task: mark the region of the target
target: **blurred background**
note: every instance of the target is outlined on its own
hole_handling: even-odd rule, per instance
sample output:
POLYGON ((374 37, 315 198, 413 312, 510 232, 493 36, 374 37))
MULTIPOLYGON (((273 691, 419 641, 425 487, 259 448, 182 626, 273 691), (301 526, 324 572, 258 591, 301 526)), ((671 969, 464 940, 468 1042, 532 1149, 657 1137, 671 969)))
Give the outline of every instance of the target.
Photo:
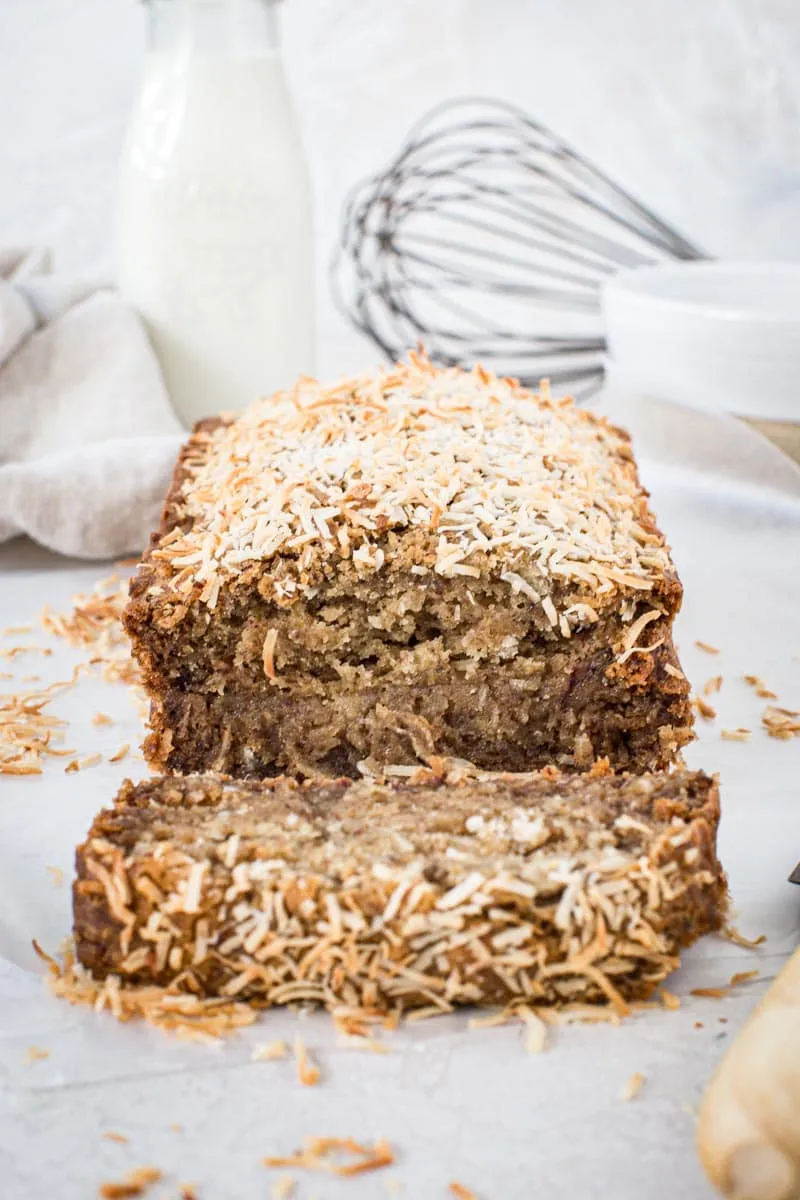
MULTIPOLYGON (((351 330, 331 302, 325 273, 339 225, 343 198, 352 184, 379 168, 395 153, 412 124, 433 104, 456 95, 491 95, 516 102, 567 140, 712 256, 798 260, 800 253, 800 9, 797 0, 571 0, 404 0, 379 4, 356 0, 286 0, 281 9, 284 56, 313 178, 318 249, 318 371, 326 375, 374 361, 377 351, 351 330)), ((145 7, 132 0, 0 0, 0 226, 4 242, 49 245, 58 270, 110 276, 114 190, 123 133, 141 74, 145 33, 145 7)))

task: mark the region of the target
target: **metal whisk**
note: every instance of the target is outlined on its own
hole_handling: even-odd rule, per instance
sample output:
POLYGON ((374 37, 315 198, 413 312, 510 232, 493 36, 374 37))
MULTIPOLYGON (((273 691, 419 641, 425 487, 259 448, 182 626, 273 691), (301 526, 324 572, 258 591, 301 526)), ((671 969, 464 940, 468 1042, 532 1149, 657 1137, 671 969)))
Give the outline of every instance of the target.
POLYGON ((463 99, 440 105, 415 126, 401 151, 382 172, 356 186, 347 202, 341 241, 332 269, 335 294, 342 310, 392 360, 421 341, 439 365, 482 363, 531 385, 548 376, 554 384, 579 383, 585 395, 601 381, 604 345, 598 297, 603 281, 619 269, 668 258, 691 260, 707 256, 556 136, 513 105, 493 100, 463 99))

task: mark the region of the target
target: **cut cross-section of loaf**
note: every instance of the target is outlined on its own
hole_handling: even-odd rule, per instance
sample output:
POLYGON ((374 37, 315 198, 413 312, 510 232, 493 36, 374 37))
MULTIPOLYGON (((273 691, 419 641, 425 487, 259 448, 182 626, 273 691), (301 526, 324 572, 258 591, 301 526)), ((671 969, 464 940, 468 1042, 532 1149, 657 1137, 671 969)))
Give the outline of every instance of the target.
POLYGON ((359 764, 415 763, 433 753, 464 758, 486 769, 525 771, 550 764, 579 769, 606 755, 616 769, 645 770, 667 766, 693 734, 689 689, 673 648, 672 623, 681 601, 681 586, 640 483, 627 434, 569 402, 531 393, 482 371, 438 370, 415 355, 408 364, 325 387, 311 380, 259 402, 237 418, 199 424, 181 456, 160 529, 133 581, 126 623, 152 704, 147 755, 156 769, 179 772, 217 770, 242 778, 282 774, 356 776, 359 764))
POLYGON ((164 985, 204 997, 236 997, 267 1005, 309 1000, 382 1012, 432 1005, 445 1010, 456 1004, 607 1002, 647 997, 676 965, 679 950, 723 923, 726 903, 725 877, 714 852, 719 808, 716 784, 700 772, 621 776, 596 772, 581 776, 549 770, 524 776, 490 775, 452 780, 421 770, 410 782, 224 782, 209 776, 159 778, 123 786, 112 809, 100 812, 78 853, 73 921, 78 959, 97 976, 164 985))

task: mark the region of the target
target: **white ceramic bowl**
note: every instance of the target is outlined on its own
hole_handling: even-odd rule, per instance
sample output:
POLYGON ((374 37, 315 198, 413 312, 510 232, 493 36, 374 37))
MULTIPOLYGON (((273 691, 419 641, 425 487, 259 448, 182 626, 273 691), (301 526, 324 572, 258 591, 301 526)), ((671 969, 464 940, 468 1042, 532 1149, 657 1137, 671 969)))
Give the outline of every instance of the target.
POLYGON ((610 379, 649 395, 698 408, 764 420, 800 421, 800 263, 763 263, 695 262, 660 265, 622 271, 604 286, 602 301, 608 349, 610 379))

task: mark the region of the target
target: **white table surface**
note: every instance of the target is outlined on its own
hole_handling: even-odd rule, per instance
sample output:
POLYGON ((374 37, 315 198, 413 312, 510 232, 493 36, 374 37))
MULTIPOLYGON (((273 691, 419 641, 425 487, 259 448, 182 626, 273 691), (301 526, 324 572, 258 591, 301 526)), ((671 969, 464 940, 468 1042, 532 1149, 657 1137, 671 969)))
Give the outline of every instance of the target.
MULTIPOLYGON (((219 1049, 181 1043, 143 1025, 120 1026, 112 1019, 49 998, 29 944, 32 936, 52 948, 69 930, 69 888, 55 887, 46 866, 59 866, 71 877, 72 848, 125 775, 143 776, 145 764, 135 759, 66 776, 60 760, 50 760, 41 779, 0 779, 0 1117, 0 1194, 4 1200, 84 1200, 97 1194, 98 1184, 141 1164, 154 1164, 166 1174, 150 1195, 177 1198, 180 1182, 195 1182, 201 1200, 265 1199, 275 1174, 259 1164, 264 1154, 289 1153, 309 1134, 389 1139, 397 1152, 397 1166, 350 1181, 296 1172, 300 1199, 402 1195, 417 1200, 445 1198, 449 1181, 458 1179, 482 1200, 530 1200, 535 1197, 699 1198, 711 1196, 693 1152, 694 1111, 715 1063, 800 934, 800 892, 785 882, 800 853, 800 740, 777 742, 758 728, 764 705, 740 679, 745 672, 761 675, 788 707, 800 708, 800 495, 765 491, 763 472, 735 490, 670 458, 661 429, 662 464, 644 462, 659 519, 670 536, 687 595, 677 630, 683 663, 695 685, 720 672, 719 720, 699 728, 688 762, 722 774, 723 812, 720 843, 743 933, 768 935, 764 948, 752 953, 716 938, 694 947, 668 986, 683 998, 679 1012, 645 1011, 618 1027, 576 1026, 555 1031, 544 1054, 527 1054, 517 1026, 470 1032, 461 1015, 409 1027, 385 1038, 392 1051, 382 1056, 339 1047, 327 1016, 274 1012, 219 1049), (293 1062, 251 1062, 252 1043, 300 1036, 322 1066, 322 1083, 309 1089, 297 1083, 293 1062), (724 985, 733 972, 759 967, 761 980, 738 987, 725 1000, 690 997, 691 987, 724 985), (617 1098, 621 1086, 637 1070, 647 1077, 640 1095, 628 1104, 617 1098), (718 731, 741 725, 754 730, 750 743, 725 742, 718 731), (717 657, 706 656, 692 644, 698 637, 721 647, 717 657), (130 1140, 124 1146, 102 1139, 104 1130, 122 1131, 130 1140), (32 1044, 50 1050, 47 1060, 25 1061, 32 1044)), ((62 561, 24 542, 0 547, 0 627, 29 620, 45 602, 66 610, 71 596, 109 572, 106 565, 62 561)), ((69 720, 68 743, 82 754, 140 740, 141 726, 124 687, 86 680, 54 702, 51 711, 69 720), (100 730, 90 723, 97 709, 110 712, 117 724, 100 730)), ((23 656, 0 668, 62 679, 81 654, 52 641, 53 657, 23 656)))

